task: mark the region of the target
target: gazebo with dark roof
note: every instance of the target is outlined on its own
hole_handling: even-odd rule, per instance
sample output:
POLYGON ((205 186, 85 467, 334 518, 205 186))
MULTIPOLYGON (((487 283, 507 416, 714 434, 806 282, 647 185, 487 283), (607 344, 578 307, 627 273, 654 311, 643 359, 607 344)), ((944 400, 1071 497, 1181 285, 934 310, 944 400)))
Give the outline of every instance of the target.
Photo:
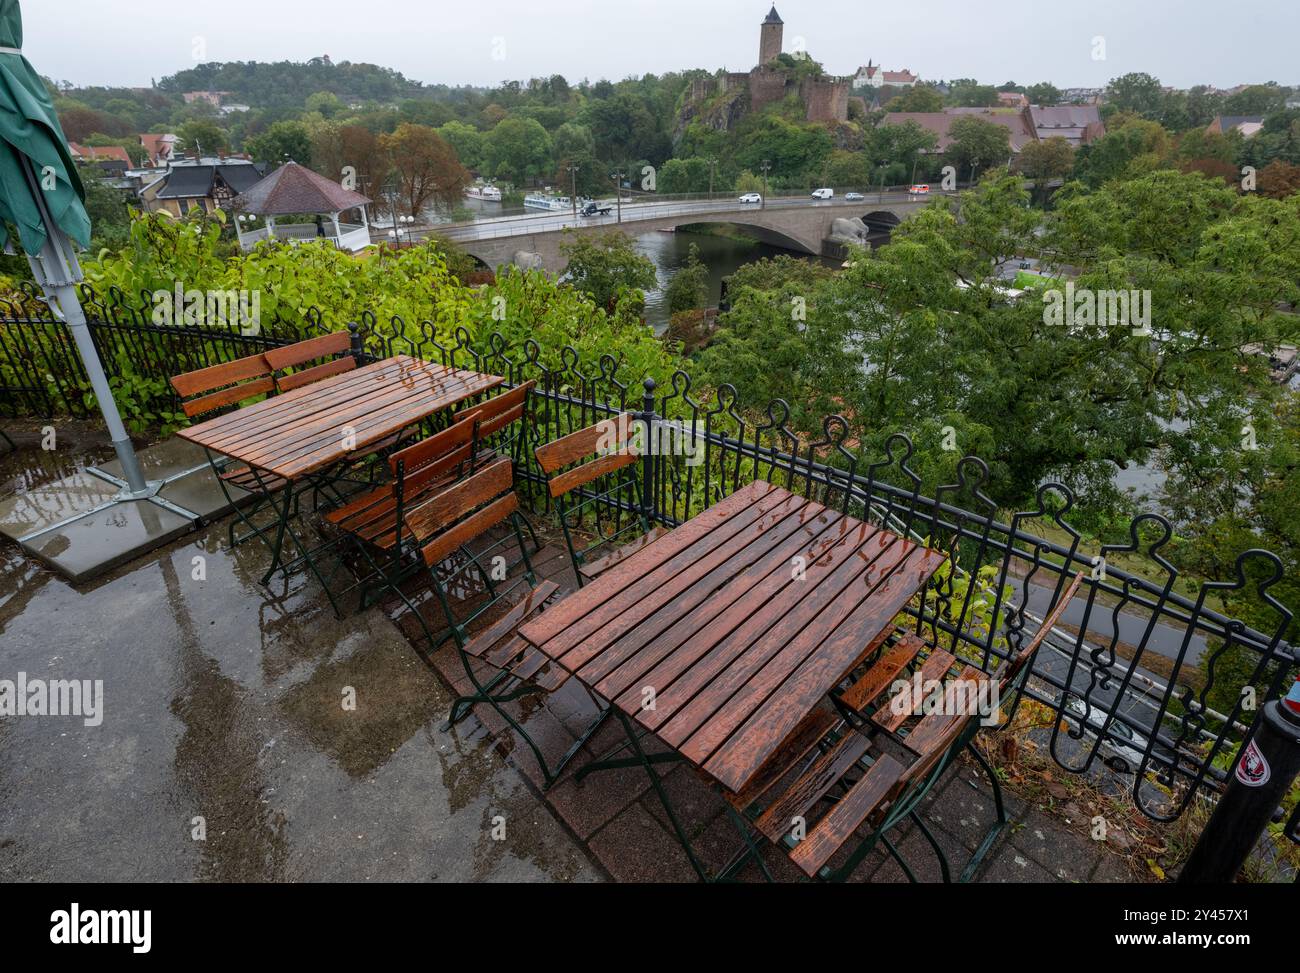
POLYGON ((242 193, 232 203, 242 220, 249 216, 265 217, 265 227, 245 232, 236 225, 241 249, 249 250, 263 239, 282 239, 293 244, 326 238, 339 247, 355 252, 371 245, 366 207, 372 200, 290 160, 242 193), (276 216, 316 215, 316 224, 293 223, 276 226, 276 216), (340 223, 339 215, 350 210, 359 210, 361 223, 340 223), (323 217, 329 217, 333 232, 323 224, 323 217))

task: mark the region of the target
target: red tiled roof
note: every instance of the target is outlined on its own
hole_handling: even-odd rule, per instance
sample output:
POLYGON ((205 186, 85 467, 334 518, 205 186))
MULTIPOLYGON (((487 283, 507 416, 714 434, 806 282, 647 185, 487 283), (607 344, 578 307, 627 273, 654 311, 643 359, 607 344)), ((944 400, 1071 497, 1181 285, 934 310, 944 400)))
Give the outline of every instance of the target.
POLYGON ((372 201, 294 162, 288 162, 242 193, 234 200, 233 206, 240 211, 257 215, 322 214, 340 212, 367 204, 372 201))
POLYGON ((92 161, 105 161, 114 160, 124 162, 129 166, 132 162, 125 148, 118 146, 85 146, 70 141, 69 146, 74 157, 92 161))

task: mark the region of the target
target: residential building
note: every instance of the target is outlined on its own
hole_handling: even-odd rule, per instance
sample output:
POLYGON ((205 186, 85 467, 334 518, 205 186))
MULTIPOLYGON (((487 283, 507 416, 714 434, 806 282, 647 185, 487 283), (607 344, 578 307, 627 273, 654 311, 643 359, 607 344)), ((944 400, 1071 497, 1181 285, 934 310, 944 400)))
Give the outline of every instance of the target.
POLYGON ((208 214, 219 208, 227 208, 234 197, 256 185, 265 175, 265 166, 247 160, 223 157, 219 158, 185 159, 174 161, 165 173, 141 189, 140 198, 145 209, 151 212, 165 211, 176 217, 184 216, 197 207, 208 214))
POLYGON ((887 71, 869 61, 868 64, 860 68, 853 77, 852 85, 854 89, 869 88, 880 88, 887 85, 902 87, 914 87, 920 78, 905 67, 902 71, 887 71))
POLYGON ((205 102, 215 107, 220 107, 224 98, 229 96, 233 93, 226 91, 207 90, 205 91, 193 91, 183 93, 183 99, 188 104, 192 104, 196 102, 205 102))
POLYGON ((141 133, 138 137, 141 145, 145 151, 145 165, 155 168, 165 168, 175 158, 178 136, 168 133, 141 133))
POLYGON ((1031 107, 1027 109, 1037 139, 1041 141, 1053 137, 1062 137, 1075 148, 1091 143, 1106 133, 1098 107, 1090 106, 1031 107))
POLYGON ((1207 128, 1207 132, 1215 134, 1227 134, 1235 129, 1247 138, 1252 137, 1262 130, 1263 122, 1263 116, 1216 116, 1207 128))
POLYGON ((1007 92, 999 92, 998 97, 999 105, 1003 107, 1021 109, 1029 107, 1029 100, 1025 94, 1018 92, 1011 91, 1007 92))

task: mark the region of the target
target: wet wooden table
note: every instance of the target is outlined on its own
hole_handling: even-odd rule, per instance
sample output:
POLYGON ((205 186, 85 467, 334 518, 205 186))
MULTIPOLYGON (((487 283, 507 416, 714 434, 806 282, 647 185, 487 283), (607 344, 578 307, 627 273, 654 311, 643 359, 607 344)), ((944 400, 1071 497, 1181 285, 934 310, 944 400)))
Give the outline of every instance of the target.
POLYGON ((768 483, 758 480, 658 539, 520 628, 525 639, 612 705, 631 733, 629 718, 733 794, 740 791, 829 692, 874 651, 893 629, 893 620, 941 565, 944 555, 768 483))
POLYGON ((503 378, 426 362, 406 355, 399 355, 262 401, 179 431, 177 436, 291 482, 356 456, 364 456, 368 448, 429 416, 504 383, 503 378))

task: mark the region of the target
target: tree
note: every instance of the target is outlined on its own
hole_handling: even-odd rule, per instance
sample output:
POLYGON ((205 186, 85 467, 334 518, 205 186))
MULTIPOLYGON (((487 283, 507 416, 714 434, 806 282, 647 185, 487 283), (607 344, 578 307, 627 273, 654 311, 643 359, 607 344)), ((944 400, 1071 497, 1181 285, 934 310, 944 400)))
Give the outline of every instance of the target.
POLYGON ((391 172, 391 160, 374 133, 360 124, 338 125, 330 124, 313 135, 312 156, 314 170, 334 181, 341 181, 349 174, 355 175, 357 191, 372 198, 378 197, 391 172))
POLYGON ((948 103, 958 107, 990 107, 999 105, 998 89, 990 85, 968 84, 959 85, 955 84, 949 88, 948 103))
POLYGON ((1274 82, 1248 86, 1235 94, 1226 97, 1223 104, 1223 113, 1233 115, 1261 116, 1284 108, 1288 93, 1274 82))
POLYGON ((946 151, 947 160, 956 168, 959 174, 967 173, 972 169, 982 169, 1005 164, 1011 155, 1009 130, 1003 126, 974 115, 966 115, 954 119, 949 127, 950 143, 946 151))
POLYGON ((709 275, 708 268, 700 258, 699 247, 694 243, 690 243, 687 261, 673 276, 666 289, 666 302, 670 315, 703 308, 708 300, 708 289, 709 275))
MULTIPOLYGON (((990 466, 989 494, 999 506, 1023 509, 1044 479, 1061 478, 1079 497, 1071 523, 1104 531, 1130 504, 1115 486, 1115 474, 1131 463, 1161 462, 1194 474, 1239 447, 1244 409, 1253 417, 1261 435, 1282 389, 1268 380, 1265 360, 1239 352, 1245 344, 1274 347, 1300 333, 1300 323, 1277 308, 1300 295, 1300 243, 1295 236, 1300 196, 1280 202, 1239 195, 1198 175, 1165 169, 1088 192, 1076 183, 1062 191, 1050 214, 1028 209, 1020 177, 987 179, 962 196, 959 214, 941 205, 929 206, 896 230, 889 246, 854 254, 847 268, 822 283, 762 279, 757 290, 731 286, 732 309, 700 359, 706 384, 734 383, 747 403, 780 396, 792 406, 791 428, 815 436, 827 411, 850 415, 866 455, 878 456, 888 435, 909 432, 917 448, 911 463, 928 488, 953 481, 961 453, 979 454, 990 466), (1096 294, 1121 289, 1150 292, 1149 317, 1113 327, 1090 320, 1057 325, 1038 296, 1009 302, 995 268, 1017 255, 1044 253, 1075 270, 1074 286, 1096 294), (960 450, 943 450, 943 426, 951 426, 960 450), (791 320, 791 297, 801 297, 807 320, 791 320), (1152 335, 1135 334, 1145 319, 1152 335)), ((1277 518, 1296 492, 1283 474, 1275 479, 1277 518)), ((1234 471, 1228 470, 1217 498, 1229 509, 1234 471)), ((1284 441, 1269 428, 1267 442, 1284 441)))
POLYGON ((458 120, 451 120, 438 128, 439 135, 452 146, 463 165, 472 170, 481 168, 483 153, 483 135, 473 126, 458 120))
POLYGON ((612 232, 600 236, 580 235, 567 229, 561 251, 567 260, 563 278, 578 290, 588 295, 597 306, 612 310, 627 291, 647 291, 657 284, 656 268, 652 261, 635 250, 632 238, 620 232, 612 232))
POLYGON ((1111 80, 1106 89, 1109 104, 1119 111, 1134 113, 1149 119, 1155 119, 1161 110, 1163 90, 1158 79, 1149 74, 1141 72, 1133 72, 1111 80))
POLYGON ((301 122, 291 121, 277 121, 263 133, 249 140, 247 147, 249 152, 255 160, 276 165, 289 161, 294 161, 307 166, 311 166, 312 139, 307 129, 301 122))
POLYGON ((1257 190, 1261 196, 1279 200, 1300 192, 1300 165, 1292 165, 1279 159, 1272 162, 1257 173, 1257 190))
POLYGON ((1028 87, 1025 92, 1031 104, 1046 107, 1058 105, 1063 97, 1062 91, 1051 83, 1041 82, 1028 87))
POLYGON ((708 159, 698 158, 668 160, 658 171, 658 188, 660 192, 672 194, 697 193, 709 192, 711 168, 708 159))
POLYGON ((1035 182, 1034 194, 1040 205, 1045 203, 1050 193, 1049 183, 1054 180, 1065 179, 1074 168, 1074 150, 1067 140, 1057 135, 1040 142, 1030 142, 1024 146, 1016 161, 1016 167, 1024 175, 1035 182))
POLYGON ((451 146, 432 128, 404 122, 390 135, 380 136, 379 143, 392 161, 392 167, 398 181, 406 212, 417 217, 429 203, 433 202, 447 210, 459 204, 470 177, 451 146))
POLYGON ((503 120, 484 137, 483 144, 483 168, 492 176, 514 182, 534 181, 553 170, 551 138, 540 124, 532 119, 510 117, 503 120))
POLYGON ((91 251, 97 251, 102 248, 119 249, 127 245, 130 237, 130 217, 127 197, 122 191, 115 189, 104 181, 102 172, 92 166, 78 166, 78 173, 86 191, 85 208, 91 222, 92 236, 91 251))
POLYGON ((176 133, 179 139, 178 150, 185 154, 212 156, 223 154, 229 147, 227 135, 215 122, 204 120, 194 120, 186 124, 176 133))
POLYGON ((889 100, 885 107, 887 111, 894 112, 926 113, 943 111, 944 100, 942 95, 932 87, 918 84, 889 100))
POLYGON ((1105 136, 1079 149, 1076 160, 1075 175, 1091 187, 1098 188, 1109 180, 1132 177, 1161 166, 1168 152, 1168 133, 1157 123, 1130 116, 1114 116, 1105 136))
POLYGON ((321 91, 313 94, 306 99, 305 107, 308 112, 317 112, 327 119, 334 117, 344 109, 342 102, 333 92, 321 91))

